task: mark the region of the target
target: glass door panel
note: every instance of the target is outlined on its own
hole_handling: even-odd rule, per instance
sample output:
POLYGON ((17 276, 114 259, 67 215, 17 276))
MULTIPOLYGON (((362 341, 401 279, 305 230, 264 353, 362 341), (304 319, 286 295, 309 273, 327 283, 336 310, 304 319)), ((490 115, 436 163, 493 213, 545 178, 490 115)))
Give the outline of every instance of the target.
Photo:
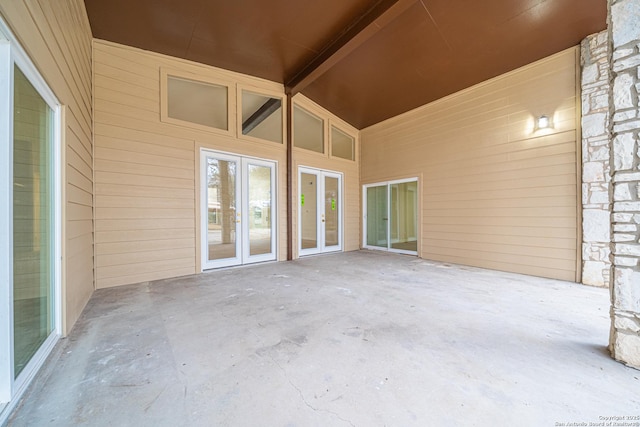
POLYGON ((268 163, 264 164, 259 164, 247 163, 247 179, 246 177, 248 200, 247 217, 245 222, 247 239, 248 254, 246 254, 246 258, 251 258, 255 261, 262 260, 265 256, 271 259, 275 259, 275 241, 273 215, 272 207, 273 203, 275 169, 273 165, 268 163))
POLYGON ((391 248, 396 250, 417 252, 417 182, 408 182, 395 184, 391 184, 391 207, 390 211, 391 231, 391 248))
POLYGON ((324 245, 326 249, 336 249, 337 246, 340 246, 340 212, 341 208, 340 203, 340 185, 339 177, 325 176, 324 181, 324 198, 325 202, 324 211, 324 245))
POLYGON ((317 201, 318 187, 318 174, 301 172, 300 177, 300 184, 301 234, 301 240, 300 247, 302 250, 309 249, 318 249, 318 205, 317 201))
POLYGON ((207 239, 207 260, 213 262, 211 266, 216 266, 217 261, 227 260, 218 264, 218 266, 229 265, 239 262, 240 254, 238 243, 239 226, 241 213, 237 211, 239 194, 238 187, 238 160, 226 158, 219 158, 211 156, 206 156, 206 177, 207 185, 206 192, 207 214, 207 228, 206 233, 207 239))
POLYGON ((14 68, 14 129, 13 192, 13 290, 14 378, 16 379, 54 330, 54 281, 53 236, 54 228, 52 160, 53 132, 53 111, 35 89, 19 68, 14 68))
POLYGON ((388 246, 388 213, 387 204, 388 200, 387 185, 381 186, 366 187, 367 208, 367 213, 366 222, 367 226, 366 233, 366 246, 380 247, 386 249, 388 246))

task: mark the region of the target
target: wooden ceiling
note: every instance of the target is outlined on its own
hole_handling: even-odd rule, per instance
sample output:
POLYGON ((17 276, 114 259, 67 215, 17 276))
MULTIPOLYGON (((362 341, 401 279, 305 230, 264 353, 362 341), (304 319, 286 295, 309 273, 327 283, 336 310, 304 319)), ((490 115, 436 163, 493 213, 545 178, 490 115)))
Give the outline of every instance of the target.
POLYGON ((293 94, 299 91, 358 128, 363 128, 578 44, 586 35, 606 29, 606 0, 255 0, 85 0, 94 37, 219 67, 283 83, 293 94))

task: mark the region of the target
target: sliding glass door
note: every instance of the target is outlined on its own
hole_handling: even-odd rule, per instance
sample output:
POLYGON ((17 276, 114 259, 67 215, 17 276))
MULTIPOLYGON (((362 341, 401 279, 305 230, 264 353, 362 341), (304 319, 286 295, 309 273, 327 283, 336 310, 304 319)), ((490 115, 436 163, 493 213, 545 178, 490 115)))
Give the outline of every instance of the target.
POLYGON ((276 260, 275 207, 275 162, 247 158, 203 150, 202 159, 203 255, 203 269, 216 268, 272 260, 276 260))
POLYGON ((365 185, 363 190, 364 208, 364 239, 363 246, 367 248, 385 250, 402 253, 417 254, 418 230, 418 188, 416 179, 405 180, 365 185))
POLYGON ((16 379, 54 329, 53 233, 54 229, 52 160, 53 136, 53 112, 16 65, 14 73, 14 90, 13 205, 13 306, 14 340, 14 376, 16 379))
POLYGON ((61 334, 60 309, 60 261, 61 257, 60 212, 60 183, 59 104, 44 81, 16 43, 1 43, 4 34, 8 34, 0 19, 0 422, 23 392, 52 349, 61 334))

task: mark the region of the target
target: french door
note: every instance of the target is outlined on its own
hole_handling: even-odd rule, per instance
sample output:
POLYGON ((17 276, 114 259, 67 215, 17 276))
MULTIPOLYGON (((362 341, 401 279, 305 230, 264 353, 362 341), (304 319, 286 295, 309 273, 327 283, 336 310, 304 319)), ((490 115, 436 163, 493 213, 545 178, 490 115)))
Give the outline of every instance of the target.
POLYGON ((276 183, 276 162, 262 160, 202 150, 201 158, 202 192, 201 196, 203 241, 203 269, 209 269, 276 260, 276 183))
POLYGON ((342 175, 338 173, 301 167, 298 176, 299 189, 298 222, 298 247, 300 256, 309 255, 327 252, 342 251, 342 175))
POLYGON ((374 249, 411 254, 417 254, 418 226, 418 190, 417 179, 412 179, 386 182, 367 185, 363 186, 363 196, 364 216, 363 220, 364 238, 363 247, 370 249, 374 249))

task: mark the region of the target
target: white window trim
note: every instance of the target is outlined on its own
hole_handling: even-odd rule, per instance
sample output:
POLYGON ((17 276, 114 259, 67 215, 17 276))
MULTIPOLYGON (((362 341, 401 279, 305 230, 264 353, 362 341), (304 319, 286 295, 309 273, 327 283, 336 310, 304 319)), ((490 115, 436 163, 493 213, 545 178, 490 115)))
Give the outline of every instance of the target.
MULTIPOLYGON (((0 128, 5 130, 0 132, 0 295, 0 349, 11 349, 12 332, 11 317, 11 302, 12 264, 11 260, 12 242, 12 204, 10 203, 12 191, 11 185, 13 174, 13 153, 11 140, 12 130, 12 120, 11 107, 13 103, 12 84, 12 63, 10 54, 11 48, 11 43, 3 39, 0 43, 0 128)), ((11 364, 12 351, 0 351, 0 405, 4 405, 11 400, 11 385, 12 381, 11 364)), ((2 406, 0 406, 0 414, 2 414, 2 406)), ((3 419, 0 415, 0 425, 3 419)))
POLYGON ((61 292, 62 203, 61 162, 61 105, 39 72, 5 22, 0 17, 0 129, 4 129, 0 134, 0 171, 6 171, 0 177, 0 206, 4 206, 0 211, 0 241, 5 242, 0 245, 0 302, 0 342, 0 349, 9 349, 0 352, 0 425, 4 423, 26 389, 46 360, 62 333, 61 292), (54 240, 53 254, 54 322, 53 331, 20 374, 17 379, 13 379, 13 291, 12 287, 13 267, 12 263, 13 257, 13 198, 13 74, 14 64, 18 66, 53 112, 52 170, 53 180, 53 219, 54 231, 52 235, 54 240))

